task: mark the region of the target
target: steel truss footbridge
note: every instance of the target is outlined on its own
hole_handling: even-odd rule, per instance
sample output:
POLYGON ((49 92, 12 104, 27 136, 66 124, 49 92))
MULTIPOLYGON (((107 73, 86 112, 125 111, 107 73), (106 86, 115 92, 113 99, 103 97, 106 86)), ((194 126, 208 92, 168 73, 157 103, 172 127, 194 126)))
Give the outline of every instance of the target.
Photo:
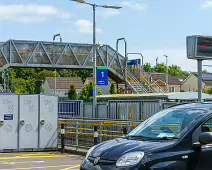
MULTIPOLYGON (((3 43, 0 43, 0 72, 9 67, 16 67, 47 68, 70 69, 93 69, 93 44, 68 43, 58 42, 31 41, 19 40, 9 40, 3 43)), ((147 83, 143 83, 135 78, 135 76, 128 70, 126 71, 127 75, 125 80, 125 64, 126 60, 121 54, 108 45, 103 45, 96 49, 96 59, 97 67, 107 67, 109 71, 109 77, 117 83, 122 83, 126 82, 127 86, 135 93, 142 93, 155 92, 155 89, 147 83)))

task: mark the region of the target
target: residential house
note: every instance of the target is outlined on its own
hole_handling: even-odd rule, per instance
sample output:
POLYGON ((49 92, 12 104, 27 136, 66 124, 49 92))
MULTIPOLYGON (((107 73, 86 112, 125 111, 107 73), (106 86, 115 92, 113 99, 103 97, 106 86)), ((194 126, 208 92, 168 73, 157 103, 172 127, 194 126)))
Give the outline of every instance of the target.
POLYGON ((54 95, 55 87, 55 81, 56 83, 56 95, 58 95, 60 97, 68 97, 68 92, 70 88, 70 85, 73 84, 75 85, 77 93, 80 93, 81 89, 85 86, 84 85, 81 79, 82 78, 76 77, 70 77, 68 78, 64 77, 61 77, 57 78, 46 78, 44 85, 46 89, 46 94, 50 95, 54 95))
MULTIPOLYGON (((166 74, 164 73, 151 73, 153 74, 149 74, 149 82, 154 83, 161 87, 164 91, 165 93, 166 89, 166 74)), ((174 76, 168 75, 168 82, 169 92, 180 92, 181 90, 181 83, 183 82, 184 78, 180 78, 176 76, 174 76)))
MULTIPOLYGON (((198 74, 196 73, 192 73, 182 82, 181 89, 182 91, 189 92, 196 92, 198 89, 198 74)), ((202 89, 208 88, 212 88, 212 74, 210 73, 208 74, 203 74, 202 77, 202 89)))

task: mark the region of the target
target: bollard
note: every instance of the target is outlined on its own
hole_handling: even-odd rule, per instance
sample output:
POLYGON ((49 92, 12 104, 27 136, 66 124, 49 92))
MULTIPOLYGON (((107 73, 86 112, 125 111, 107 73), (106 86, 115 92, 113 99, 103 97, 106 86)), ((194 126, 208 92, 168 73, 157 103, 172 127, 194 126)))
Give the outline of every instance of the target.
POLYGON ((98 141, 98 131, 97 126, 94 126, 94 145, 97 145, 98 141))
POLYGON ((127 127, 123 127, 123 134, 126 135, 127 133, 127 127))
POLYGON ((64 153, 65 147, 65 131, 64 124, 61 124, 61 153, 64 153))

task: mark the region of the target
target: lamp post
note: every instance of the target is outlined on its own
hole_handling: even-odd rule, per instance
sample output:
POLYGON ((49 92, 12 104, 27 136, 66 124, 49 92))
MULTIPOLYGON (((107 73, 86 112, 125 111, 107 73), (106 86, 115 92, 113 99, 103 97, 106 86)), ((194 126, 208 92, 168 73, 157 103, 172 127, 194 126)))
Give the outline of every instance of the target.
POLYGON ((158 56, 156 59, 156 67, 157 69, 158 61, 158 56))
MULTIPOLYGON (((59 35, 60 39, 60 42, 62 42, 62 37, 60 33, 59 34, 55 34, 53 37, 53 43, 55 41, 56 37, 58 37, 59 35)), ((54 95, 56 95, 56 68, 54 72, 55 74, 55 82, 54 95)))
POLYGON ((54 72, 55 74, 55 86, 54 91, 54 95, 56 95, 56 68, 54 72))
POLYGON ((163 55, 166 57, 166 92, 168 93, 169 92, 168 81, 168 56, 167 55, 163 55))
POLYGON ((133 54, 136 55, 140 55, 141 56, 141 60, 142 64, 141 66, 140 64, 140 76, 143 75, 144 75, 144 64, 143 55, 140 53, 127 53, 127 55, 133 54), (142 69, 141 68, 142 65, 142 69))
POLYGON ((122 7, 106 5, 98 5, 89 3, 84 0, 71 0, 71 1, 83 4, 85 4, 89 5, 93 7, 93 70, 94 80, 94 84, 93 101, 93 115, 96 117, 97 116, 96 113, 97 97, 96 99, 97 86, 96 77, 97 77, 96 68, 96 30, 95 11, 97 7, 105 8, 118 9, 122 8, 122 7))
POLYGON ((60 42, 62 42, 62 37, 60 33, 59 34, 55 34, 53 37, 53 43, 55 41, 56 37, 58 37, 59 35, 60 39, 60 42))
POLYGON ((118 53, 118 44, 120 40, 124 40, 125 44, 125 61, 126 59, 125 66, 125 90, 126 92, 124 93, 127 93, 127 60, 128 62, 127 53, 127 42, 125 38, 119 38, 118 40, 117 38, 116 46, 116 50, 118 53))

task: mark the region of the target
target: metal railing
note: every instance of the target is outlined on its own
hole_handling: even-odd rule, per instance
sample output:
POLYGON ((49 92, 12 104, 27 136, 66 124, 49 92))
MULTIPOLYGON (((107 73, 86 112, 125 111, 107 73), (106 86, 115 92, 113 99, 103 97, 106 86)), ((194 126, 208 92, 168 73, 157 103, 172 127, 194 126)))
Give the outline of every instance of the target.
POLYGON ((163 93, 164 91, 164 89, 159 86, 155 81, 152 83, 148 80, 148 76, 145 71, 144 73, 143 71, 143 76, 141 76, 142 80, 144 80, 144 82, 148 84, 149 88, 153 89, 152 90, 152 91, 160 93, 163 93))
POLYGON ((76 147, 76 149, 81 148, 87 149, 93 146, 98 143, 99 143, 116 138, 118 138, 124 135, 128 132, 133 129, 141 123, 143 121, 134 121, 116 120, 110 121, 112 120, 84 119, 65 119, 59 121, 59 143, 61 143, 61 135, 60 134, 61 130, 61 126, 63 127, 64 125, 64 138, 62 141, 64 141, 64 145, 70 147, 76 147))
POLYGON ((148 90, 141 84, 142 83, 138 81, 131 72, 127 69, 127 83, 130 84, 130 85, 133 89, 135 92, 139 94, 140 93, 148 93, 148 90))

